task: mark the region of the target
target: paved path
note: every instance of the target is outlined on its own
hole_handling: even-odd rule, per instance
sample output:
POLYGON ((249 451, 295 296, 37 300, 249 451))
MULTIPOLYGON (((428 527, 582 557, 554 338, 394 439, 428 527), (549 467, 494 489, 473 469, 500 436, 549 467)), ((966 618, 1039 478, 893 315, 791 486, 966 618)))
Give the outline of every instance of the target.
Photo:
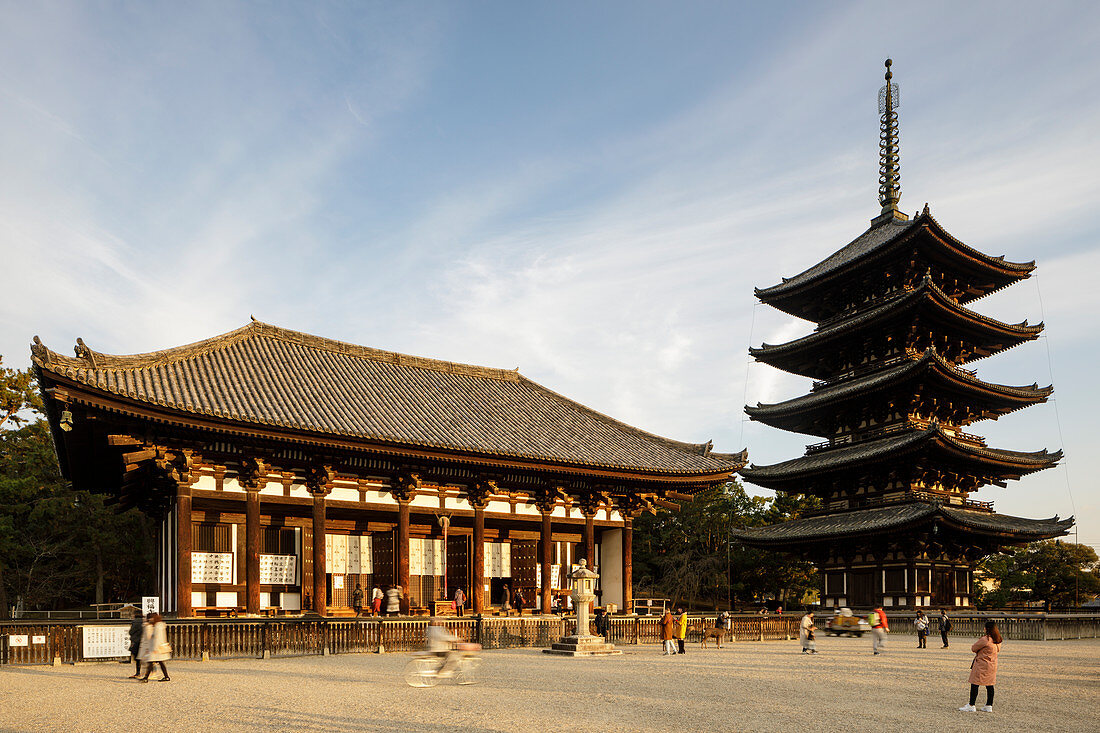
POLYGON ((842 731, 1096 731, 1100 696, 1100 641, 1007 642, 1002 652, 994 714, 956 712, 968 693, 969 643, 959 637, 950 649, 915 650, 915 638, 894 636, 885 656, 872 656, 869 639, 820 639, 818 656, 800 656, 797 642, 742 643, 702 652, 694 643, 685 656, 661 657, 659 646, 626 647, 624 656, 596 660, 553 657, 534 650, 486 651, 480 684, 463 688, 446 682, 429 689, 409 688, 400 676, 408 655, 390 654, 170 663, 171 683, 141 685, 125 678, 132 668, 115 663, 52 667, 0 668, 0 731, 208 731, 212 733, 283 730, 343 733, 354 730, 397 732, 486 731, 842 731), (586 725, 575 724, 578 699, 588 695, 586 725))

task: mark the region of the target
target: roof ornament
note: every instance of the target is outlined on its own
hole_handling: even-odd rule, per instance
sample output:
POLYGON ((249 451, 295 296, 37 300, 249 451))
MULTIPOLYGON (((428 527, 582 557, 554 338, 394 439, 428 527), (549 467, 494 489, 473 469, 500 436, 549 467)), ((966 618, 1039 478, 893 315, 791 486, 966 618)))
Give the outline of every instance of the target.
POLYGON ((879 224, 895 220, 906 221, 909 217, 900 211, 898 206, 901 196, 899 165, 898 119, 896 111, 900 103, 899 85, 892 82, 892 59, 887 59, 885 63, 886 71, 885 76, 886 84, 880 88, 878 96, 878 105, 880 116, 880 144, 879 199, 882 208, 879 216, 872 220, 872 224, 879 224))
POLYGON ((38 335, 34 335, 31 347, 32 356, 38 359, 44 364, 49 364, 50 362, 49 350, 41 340, 38 335))
POLYGON ((78 337, 74 349, 77 358, 87 361, 92 368, 96 368, 96 362, 93 351, 85 345, 82 338, 78 337))

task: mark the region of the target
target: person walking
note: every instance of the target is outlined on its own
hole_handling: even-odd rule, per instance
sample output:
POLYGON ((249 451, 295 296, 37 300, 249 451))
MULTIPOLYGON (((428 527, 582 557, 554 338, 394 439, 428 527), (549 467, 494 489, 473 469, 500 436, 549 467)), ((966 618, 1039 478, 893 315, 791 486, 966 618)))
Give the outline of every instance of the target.
POLYGON ((517 587, 514 591, 513 596, 513 604, 517 612, 517 616, 523 617, 524 599, 521 587, 517 587))
POLYGON ((385 612, 387 616, 399 615, 401 608, 401 590, 399 586, 390 586, 385 593, 385 612))
POLYGON ((661 638, 664 644, 664 650, 663 655, 672 655, 676 653, 675 642, 674 644, 676 622, 670 609, 666 609, 665 614, 660 621, 661 633, 661 638))
POLYGON ((886 634, 889 632, 887 619, 885 614, 881 607, 876 607, 869 616, 868 621, 872 628, 873 652, 876 656, 881 653, 885 653, 885 646, 886 634))
POLYGON ((352 606, 355 612, 357 618, 362 614, 362 604, 364 593, 361 584, 357 583, 352 595, 352 606))
POLYGON ((464 608, 466 601, 466 596, 462 588, 460 587, 456 589, 454 596, 454 603, 457 616, 462 617, 464 614, 464 608))
POLYGON ((929 621, 922 611, 918 610, 914 619, 913 623, 916 629, 918 637, 918 648, 926 648, 926 643, 928 631, 928 625, 929 621))
POLYGON ((129 629, 130 650, 132 658, 135 663, 135 674, 131 675, 129 679, 138 679, 141 675, 142 660, 140 654, 140 650, 144 629, 145 622, 140 610, 135 608, 132 613, 132 620, 129 629))
POLYGON ((940 619, 940 630, 942 642, 942 648, 949 648, 948 633, 952 627, 952 623, 945 609, 942 609, 940 619))
POLYGON ((383 591, 376 585, 372 588, 371 603, 372 616, 379 616, 381 613, 381 606, 384 596, 383 591))
POLYGON ((980 685, 986 687, 986 704, 979 710, 992 713, 999 651, 1003 641, 995 622, 991 620, 985 623, 986 633, 976 642, 972 646, 975 657, 972 663, 969 677, 970 687, 969 703, 959 708, 959 711, 968 712, 976 711, 975 705, 980 685))
POLYGON ((502 594, 501 611, 503 616, 509 616, 511 609, 511 592, 508 584, 504 584, 502 590, 502 594))
POLYGON ((605 609, 601 608, 597 608, 595 612, 595 626, 597 635, 602 636, 606 641, 608 630, 608 617, 605 609))
POLYGON ((677 609, 678 614, 676 621, 677 625, 676 630, 676 636, 679 654, 686 654, 685 643, 687 630, 688 620, 686 611, 682 608, 677 609))
POLYGON ((166 625, 159 613, 149 613, 146 618, 139 654, 142 661, 146 664, 144 676, 140 678, 140 682, 147 683, 155 662, 159 666, 163 676, 156 681, 163 682, 171 681, 164 662, 170 658, 171 648, 167 640, 166 625))
POLYGON ((816 626, 814 622, 814 614, 812 610, 806 613, 801 619, 799 635, 803 654, 807 653, 817 654, 815 636, 816 626))
POLYGON ((725 630, 728 634, 731 630, 732 626, 731 619, 731 615, 729 611, 725 609, 718 617, 716 621, 716 627, 725 630))

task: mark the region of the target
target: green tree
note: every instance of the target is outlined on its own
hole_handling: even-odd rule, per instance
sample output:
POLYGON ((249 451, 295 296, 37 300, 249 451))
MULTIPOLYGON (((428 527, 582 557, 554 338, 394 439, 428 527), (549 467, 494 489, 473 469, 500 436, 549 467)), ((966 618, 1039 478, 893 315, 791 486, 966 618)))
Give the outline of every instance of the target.
POLYGON ((771 500, 747 495, 740 483, 736 481, 695 496, 693 501, 683 503, 679 511, 659 510, 654 514, 641 516, 635 522, 633 567, 636 594, 668 597, 678 604, 715 607, 733 601, 749 602, 768 597, 797 601, 816 586, 816 572, 810 564, 787 558, 778 553, 744 547, 732 539, 733 531, 740 527, 761 525, 793 517, 813 504, 814 500, 783 496, 771 500))
POLYGON ((49 429, 42 416, 32 373, 4 369, 0 376, 0 414, 10 427, 0 429, 0 618, 6 618, 15 602, 27 609, 56 609, 109 600, 133 600, 150 586, 152 575, 153 541, 150 520, 134 510, 119 514, 106 504, 103 495, 73 490, 60 474, 49 429))
POLYGON ((1100 560, 1092 546, 1049 540, 1030 544, 1006 554, 987 556, 978 567, 982 575, 991 582, 992 588, 983 590, 978 599, 978 606, 984 608, 1001 608, 1023 602, 1043 602, 1044 608, 1073 606, 1100 595, 1100 560))

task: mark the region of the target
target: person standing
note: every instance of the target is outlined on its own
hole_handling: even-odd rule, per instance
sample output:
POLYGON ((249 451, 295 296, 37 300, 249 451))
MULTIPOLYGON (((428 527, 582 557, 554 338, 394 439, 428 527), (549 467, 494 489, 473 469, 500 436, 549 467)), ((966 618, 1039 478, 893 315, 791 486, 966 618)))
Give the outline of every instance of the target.
POLYGON ((139 653, 142 660, 146 664, 144 676, 140 678, 140 682, 147 683, 155 662, 159 666, 163 676, 156 681, 164 682, 171 681, 164 662, 170 658, 171 650, 167 640, 166 625, 159 613, 149 613, 146 618, 147 622, 144 627, 142 640, 139 653))
POLYGON ((360 584, 357 583, 352 595, 352 606, 357 618, 362 614, 362 603, 364 594, 360 584))
POLYGON ((517 587, 514 591, 513 596, 513 604, 517 612, 518 616, 523 617, 524 599, 521 587, 517 587))
POLYGON ((928 630, 928 617, 925 616, 923 612, 918 610, 913 622, 917 632, 918 638, 918 648, 926 648, 926 642, 928 630))
POLYGON ((885 614, 881 607, 876 607, 869 617, 868 621, 872 627, 873 651, 875 655, 885 652, 885 646, 886 634, 889 632, 887 619, 885 614))
POLYGON ((799 635, 803 654, 808 653, 817 654, 815 636, 816 626, 814 622, 814 615, 813 611, 808 611, 802 618, 800 624, 800 631, 799 635))
POLYGON ((976 712, 975 704, 980 686, 986 686, 986 704, 979 710, 992 713, 999 651, 1003 641, 995 622, 991 620, 985 623, 986 632, 972 647, 975 657, 972 663, 969 677, 970 687, 969 703, 959 708, 961 712, 976 712))
POLYGON ((381 613, 381 606, 384 596, 383 592, 376 584, 372 590, 371 602, 372 616, 379 616, 381 613))
POLYGON ((504 584, 502 590, 502 596, 501 609, 502 615, 506 616, 506 617, 510 615, 511 607, 511 592, 508 584, 504 584))
POLYGON ((942 648, 949 648, 948 633, 951 629, 952 623, 945 609, 941 609, 940 624, 940 628, 942 643, 942 648))
POLYGON ((732 626, 731 619, 731 615, 729 611, 725 609, 719 616, 716 622, 717 627, 725 630, 728 634, 731 630, 732 626))
POLYGON ((686 654, 685 644, 688 620, 686 611, 682 608, 677 609, 678 614, 676 621, 677 625, 676 630, 676 636, 678 648, 678 653, 682 654, 686 654))
POLYGON ((385 612, 387 616, 400 615, 401 593, 400 586, 390 586, 385 593, 385 612))
POLYGON ((462 588, 460 587, 456 589, 454 596, 454 603, 457 616, 462 617, 464 614, 464 608, 466 600, 466 596, 462 588))
POLYGON ((670 609, 666 609, 665 614, 660 621, 661 633, 661 638, 664 644, 664 651, 663 655, 671 655, 676 653, 674 639, 676 622, 670 609))
POLYGON ((608 617, 604 608, 597 608, 595 612, 595 621, 596 633, 606 640, 608 629, 608 617))
POLYGON ((139 678, 141 674, 142 660, 140 654, 141 643, 142 641, 145 623, 140 610, 135 608, 132 613, 132 620, 129 629, 130 650, 132 658, 136 664, 135 673, 129 677, 135 679, 139 678))

